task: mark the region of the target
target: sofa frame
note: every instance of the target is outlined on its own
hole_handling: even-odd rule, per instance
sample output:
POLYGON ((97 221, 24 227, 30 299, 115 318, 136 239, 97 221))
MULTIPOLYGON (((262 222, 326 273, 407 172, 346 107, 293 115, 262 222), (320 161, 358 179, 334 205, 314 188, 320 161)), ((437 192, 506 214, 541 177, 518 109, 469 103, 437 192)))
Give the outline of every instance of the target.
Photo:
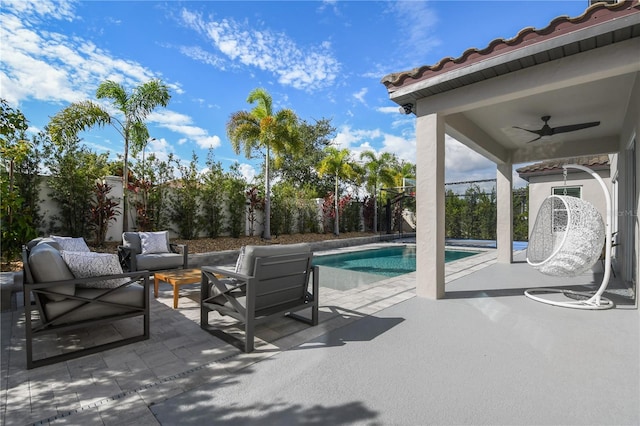
POLYGON ((73 359, 144 340, 150 337, 149 271, 140 271, 113 275, 58 281, 35 283, 28 260, 29 248, 23 246, 22 252, 24 275, 24 302, 27 370, 73 359), (34 359, 33 345, 35 340, 42 336, 84 328, 100 326, 131 317, 142 317, 142 333, 137 335, 106 343, 74 350, 67 350, 60 354, 34 359), (117 287, 106 289, 90 289, 100 294, 94 298, 81 295, 63 295, 53 290, 62 285, 85 285, 95 281, 101 281, 124 277, 123 283, 117 287), (119 291, 123 291, 132 286, 138 286, 135 291, 143 290, 143 306, 134 306, 109 300, 109 296, 119 291), (66 300, 81 302, 76 306, 52 318, 48 317, 45 307, 50 301, 50 296, 64 296, 66 300), (82 309, 85 313, 94 307, 101 308, 99 316, 77 320, 64 320, 71 317, 82 309))

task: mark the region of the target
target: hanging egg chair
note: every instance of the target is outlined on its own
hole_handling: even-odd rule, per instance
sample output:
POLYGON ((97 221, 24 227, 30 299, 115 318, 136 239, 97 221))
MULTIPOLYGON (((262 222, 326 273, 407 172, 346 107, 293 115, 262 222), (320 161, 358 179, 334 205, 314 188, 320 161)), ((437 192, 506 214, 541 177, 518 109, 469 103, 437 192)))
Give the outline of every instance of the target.
POLYGON ((565 277, 573 277, 581 274, 593 266, 600 256, 605 239, 605 226, 601 216, 595 207, 587 201, 579 198, 563 195, 551 195, 544 200, 538 213, 534 227, 528 243, 527 254, 527 262, 532 266, 547 275, 565 277))
POLYGON ((608 284, 610 270, 611 232, 610 234, 611 205, 609 193, 602 179, 592 170, 580 165, 564 165, 565 185, 567 168, 576 168, 590 173, 600 184, 606 199, 607 211, 607 220, 606 225, 599 212, 589 201, 565 195, 551 195, 544 200, 537 215, 533 229, 529 239, 527 251, 527 262, 542 273, 552 276, 563 277, 574 277, 582 274, 591 268, 599 259, 604 248, 606 257, 603 281, 598 291, 594 293, 577 292, 569 290, 547 289, 532 289, 525 291, 525 295, 534 300, 557 306, 584 309, 607 309, 614 306, 612 301, 601 297, 608 284), (568 300, 547 299, 541 296, 550 293, 562 293, 568 300))

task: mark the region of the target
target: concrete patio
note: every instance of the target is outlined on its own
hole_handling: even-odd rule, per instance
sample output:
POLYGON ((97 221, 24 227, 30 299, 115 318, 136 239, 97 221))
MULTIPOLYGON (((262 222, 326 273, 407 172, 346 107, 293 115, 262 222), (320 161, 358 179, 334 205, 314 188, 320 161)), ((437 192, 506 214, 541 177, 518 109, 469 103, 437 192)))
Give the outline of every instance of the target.
MULTIPOLYGON (((498 265, 494 249, 446 265, 447 295, 442 301, 415 297, 415 272, 344 291, 320 288, 321 322, 314 328, 284 318, 258 330, 257 351, 248 355, 199 329, 198 286, 185 287, 178 309, 173 310, 171 286, 161 287, 160 298, 152 299, 151 340, 31 371, 25 369, 23 310, 2 312, 2 424, 166 424, 617 424, 640 424, 640 352, 638 311, 628 291, 616 281, 605 295, 618 303, 615 309, 599 312, 557 308, 526 299, 522 292, 530 287, 598 285, 598 277, 590 274, 563 281, 541 275, 523 262, 523 252, 514 253, 520 263, 498 265)), ((92 330, 90 338, 102 339, 115 330, 92 330)), ((119 324, 117 332, 124 332, 132 324, 119 324)))

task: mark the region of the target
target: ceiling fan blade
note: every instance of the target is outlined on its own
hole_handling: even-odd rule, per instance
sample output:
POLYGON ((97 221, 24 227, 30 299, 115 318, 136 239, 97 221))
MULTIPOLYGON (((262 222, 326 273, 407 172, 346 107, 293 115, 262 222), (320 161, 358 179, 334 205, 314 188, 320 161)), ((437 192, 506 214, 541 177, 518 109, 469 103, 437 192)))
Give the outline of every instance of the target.
POLYGON ((527 143, 531 143, 536 141, 542 138, 543 137, 541 134, 540 136, 534 139, 527 142, 527 143))
POLYGON ((523 130, 527 131, 531 133, 538 134, 536 135, 542 136, 543 131, 541 130, 531 130, 516 126, 511 126, 514 128, 523 130))
POLYGON ((600 123, 599 121, 595 122, 591 122, 571 125, 563 126, 556 127, 552 129, 552 134, 564 133, 569 132, 575 131, 592 127, 598 126, 600 123))

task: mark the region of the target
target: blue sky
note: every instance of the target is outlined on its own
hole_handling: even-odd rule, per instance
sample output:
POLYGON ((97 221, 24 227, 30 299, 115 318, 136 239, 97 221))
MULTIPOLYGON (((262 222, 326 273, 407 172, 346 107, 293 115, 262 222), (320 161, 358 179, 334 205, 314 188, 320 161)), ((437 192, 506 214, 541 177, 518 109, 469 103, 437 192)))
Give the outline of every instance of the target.
MULTIPOLYGON (((401 158, 415 163, 415 117, 400 114, 380 81, 386 74, 434 64, 446 57, 459 57, 467 48, 485 48, 493 38, 512 38, 524 27, 542 28, 557 16, 579 16, 588 6, 588 1, 377 1, 96 1, 2 0, 0 20, 0 96, 25 114, 34 133, 42 129, 54 114, 74 101, 95 100, 95 89, 106 79, 116 80, 129 88, 156 77, 168 84, 172 97, 168 107, 159 109, 148 118, 149 134, 156 139, 146 148, 162 158, 171 152, 187 162, 195 151, 203 168, 209 146, 214 148, 215 159, 226 168, 237 161, 249 180, 261 164, 233 152, 224 128, 231 113, 253 108, 245 101, 250 91, 261 86, 271 94, 275 109, 289 108, 308 122, 329 117, 336 130, 335 145, 352 150, 356 156, 364 149, 393 152, 401 158)), ((446 181, 495 178, 495 165, 447 137, 446 181)), ((94 130, 79 135, 96 152, 121 153, 123 143, 114 129, 94 130)))

